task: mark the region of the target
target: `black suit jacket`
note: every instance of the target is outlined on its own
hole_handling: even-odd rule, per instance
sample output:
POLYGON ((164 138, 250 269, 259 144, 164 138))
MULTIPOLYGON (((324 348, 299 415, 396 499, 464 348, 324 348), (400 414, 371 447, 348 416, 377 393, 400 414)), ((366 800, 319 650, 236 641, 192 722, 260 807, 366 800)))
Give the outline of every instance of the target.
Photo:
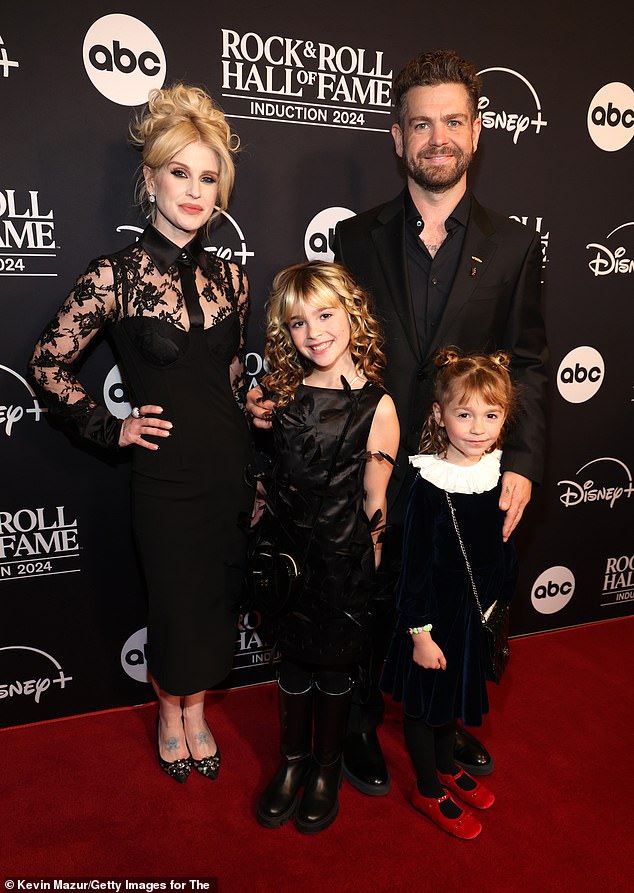
POLYGON ((422 427, 430 407, 434 372, 433 358, 441 346, 454 345, 466 352, 489 352, 502 348, 512 355, 512 374, 520 389, 521 406, 518 418, 504 445, 503 467, 539 483, 543 471, 544 421, 547 351, 545 333, 540 307, 540 283, 542 256, 539 234, 518 223, 481 206, 474 197, 457 272, 435 337, 425 357, 421 354, 408 278, 404 229, 405 221, 403 194, 393 200, 338 224, 335 235, 335 259, 348 268, 355 279, 372 295, 375 313, 383 328, 387 361, 385 384, 395 401, 401 427, 399 465, 390 489, 392 506, 409 475, 407 455, 417 452, 422 427))

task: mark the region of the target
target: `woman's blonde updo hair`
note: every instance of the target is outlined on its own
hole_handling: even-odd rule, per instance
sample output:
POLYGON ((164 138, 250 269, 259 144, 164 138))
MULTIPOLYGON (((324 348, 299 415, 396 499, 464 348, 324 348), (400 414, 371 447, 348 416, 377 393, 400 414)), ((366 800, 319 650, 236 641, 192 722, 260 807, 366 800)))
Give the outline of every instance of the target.
MULTIPOLYGON (((155 171, 168 163, 182 148, 199 140, 215 152, 219 160, 219 172, 217 205, 220 210, 226 210, 234 181, 235 171, 232 155, 239 148, 239 137, 231 131, 223 113, 205 91, 200 88, 178 83, 168 88, 155 89, 150 92, 147 106, 131 123, 129 129, 132 144, 142 152, 142 164, 155 171)), ((154 220, 155 208, 149 201, 147 187, 141 170, 137 186, 137 199, 147 217, 154 220)))
POLYGON ((381 349, 383 341, 378 324, 372 316, 368 307, 369 301, 367 294, 359 288, 345 268, 338 264, 321 261, 311 261, 290 266, 278 273, 274 280, 267 305, 267 319, 265 357, 270 371, 265 380, 265 386, 277 394, 277 407, 285 407, 293 398, 294 392, 311 366, 310 361, 298 353, 293 343, 288 325, 295 303, 327 308, 340 303, 347 313, 351 329, 350 352, 358 373, 379 386, 382 382, 380 371, 386 363, 381 349))
MULTIPOLYGON (((489 452, 500 447, 506 429, 516 410, 517 392, 509 373, 510 355, 500 350, 489 355, 477 354, 462 355, 455 347, 445 347, 439 351, 434 361, 438 371, 434 383, 433 401, 443 410, 449 402, 456 399, 462 402, 475 395, 488 404, 501 407, 505 414, 505 420, 500 436, 489 452)), ((445 454, 448 446, 447 430, 437 422, 432 407, 423 430, 418 452, 428 454, 445 454)))

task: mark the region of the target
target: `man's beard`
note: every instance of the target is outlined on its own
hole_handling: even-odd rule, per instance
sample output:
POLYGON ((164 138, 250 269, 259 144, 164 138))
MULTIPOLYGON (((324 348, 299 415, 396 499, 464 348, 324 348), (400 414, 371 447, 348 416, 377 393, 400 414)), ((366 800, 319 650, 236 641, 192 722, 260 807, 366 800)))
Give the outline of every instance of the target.
MULTIPOLYGON (((406 168, 411 179, 428 192, 437 193, 442 193, 449 190, 458 183, 469 168, 473 156, 473 152, 466 153, 459 149, 453 149, 452 153, 454 160, 454 164, 445 165, 441 167, 435 166, 425 166, 426 156, 429 157, 429 153, 420 153, 417 157, 406 156, 406 168)), ((445 151, 436 154, 447 154, 445 151)))

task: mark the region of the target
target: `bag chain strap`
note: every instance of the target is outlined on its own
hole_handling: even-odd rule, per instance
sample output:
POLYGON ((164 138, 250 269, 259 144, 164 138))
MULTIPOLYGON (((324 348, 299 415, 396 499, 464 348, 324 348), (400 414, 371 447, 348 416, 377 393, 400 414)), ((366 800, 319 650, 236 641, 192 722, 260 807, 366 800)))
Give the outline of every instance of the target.
POLYGON ((454 507, 450 497, 449 492, 445 491, 447 501, 451 514, 453 523, 471 582, 472 588, 479 611, 483 626, 486 621, 491 609, 489 609, 486 616, 482 610, 472 570, 460 532, 454 507))

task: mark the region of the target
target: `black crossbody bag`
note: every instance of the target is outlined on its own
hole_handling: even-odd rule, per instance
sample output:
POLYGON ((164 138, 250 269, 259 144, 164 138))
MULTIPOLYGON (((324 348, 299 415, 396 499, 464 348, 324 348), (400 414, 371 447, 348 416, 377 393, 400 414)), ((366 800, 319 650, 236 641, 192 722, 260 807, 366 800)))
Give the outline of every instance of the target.
POLYGON ((510 658, 509 631, 509 605, 496 599, 486 612, 482 610, 472 570, 460 532, 454 508, 449 493, 445 491, 447 501, 458 540, 465 562, 482 623, 482 638, 485 663, 485 675, 488 680, 499 684, 510 658))

